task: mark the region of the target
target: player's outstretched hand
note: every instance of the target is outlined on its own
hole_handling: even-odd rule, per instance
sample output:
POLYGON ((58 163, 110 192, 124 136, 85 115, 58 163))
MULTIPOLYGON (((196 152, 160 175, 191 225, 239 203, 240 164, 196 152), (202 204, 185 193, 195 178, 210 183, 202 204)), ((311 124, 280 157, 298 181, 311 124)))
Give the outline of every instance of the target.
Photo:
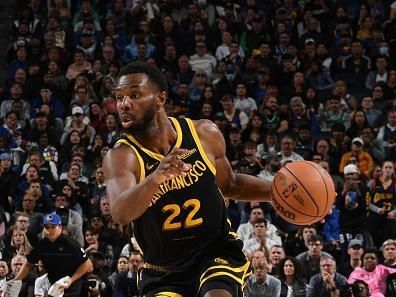
POLYGON ((162 160, 160 164, 156 170, 153 174, 153 177, 156 183, 160 184, 177 176, 186 176, 188 171, 191 169, 191 165, 183 162, 180 157, 184 154, 188 153, 188 150, 179 148, 175 148, 162 160))

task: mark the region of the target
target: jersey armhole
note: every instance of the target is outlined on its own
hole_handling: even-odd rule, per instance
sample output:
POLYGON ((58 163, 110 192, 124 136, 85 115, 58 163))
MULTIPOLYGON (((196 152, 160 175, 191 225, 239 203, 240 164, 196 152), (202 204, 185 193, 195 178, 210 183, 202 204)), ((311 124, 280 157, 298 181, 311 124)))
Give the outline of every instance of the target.
POLYGON ((139 173, 140 171, 138 182, 139 184, 145 177, 145 172, 144 163, 143 159, 135 147, 128 142, 127 140, 123 139, 119 139, 116 144, 121 143, 126 145, 133 150, 136 157, 138 161, 139 165, 139 173))
POLYGON ((195 127, 192 121, 191 120, 186 118, 186 121, 189 127, 195 142, 201 155, 201 156, 208 167, 212 173, 216 176, 216 169, 214 165, 209 159, 206 154, 203 148, 197 132, 195 127))

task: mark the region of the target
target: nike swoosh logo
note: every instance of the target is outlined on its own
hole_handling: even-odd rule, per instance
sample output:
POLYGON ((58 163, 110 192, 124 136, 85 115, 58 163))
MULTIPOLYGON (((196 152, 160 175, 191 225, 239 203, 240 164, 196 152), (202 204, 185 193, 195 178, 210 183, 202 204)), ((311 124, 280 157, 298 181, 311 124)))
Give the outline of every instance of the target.
POLYGON ((146 164, 145 168, 146 166, 146 170, 150 170, 159 163, 155 163, 157 164, 151 164, 153 165, 146 164))

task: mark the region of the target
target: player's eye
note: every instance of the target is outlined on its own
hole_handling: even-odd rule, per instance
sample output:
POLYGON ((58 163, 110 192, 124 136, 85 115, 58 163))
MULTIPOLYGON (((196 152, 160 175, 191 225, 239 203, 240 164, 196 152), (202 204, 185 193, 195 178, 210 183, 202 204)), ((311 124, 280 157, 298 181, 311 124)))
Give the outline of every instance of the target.
POLYGON ((131 98, 136 99, 140 98, 140 93, 133 93, 131 96, 131 98))
POLYGON ((125 96, 117 95, 115 98, 117 102, 121 103, 124 99, 125 96))

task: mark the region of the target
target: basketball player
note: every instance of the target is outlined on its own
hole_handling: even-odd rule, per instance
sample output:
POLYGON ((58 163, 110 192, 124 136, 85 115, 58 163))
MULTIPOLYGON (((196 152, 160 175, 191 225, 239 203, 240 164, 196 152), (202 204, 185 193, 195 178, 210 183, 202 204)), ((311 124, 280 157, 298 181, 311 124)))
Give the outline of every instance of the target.
POLYGON ((125 133, 105 158, 103 162, 112 216, 122 224, 134 223, 135 236, 144 254, 145 266, 141 272, 139 285, 142 295, 150 297, 170 296, 181 297, 201 296, 208 297, 217 297, 242 296, 242 288, 246 280, 251 274, 248 261, 242 252, 242 243, 231 230, 226 218, 224 197, 242 200, 253 200, 268 201, 270 197, 270 184, 252 176, 238 174, 234 174, 225 154, 225 142, 223 136, 215 124, 206 120, 193 121, 189 119, 168 117, 165 111, 165 105, 168 98, 167 81, 155 66, 146 63, 136 62, 126 66, 121 70, 115 93, 120 120, 125 133))

